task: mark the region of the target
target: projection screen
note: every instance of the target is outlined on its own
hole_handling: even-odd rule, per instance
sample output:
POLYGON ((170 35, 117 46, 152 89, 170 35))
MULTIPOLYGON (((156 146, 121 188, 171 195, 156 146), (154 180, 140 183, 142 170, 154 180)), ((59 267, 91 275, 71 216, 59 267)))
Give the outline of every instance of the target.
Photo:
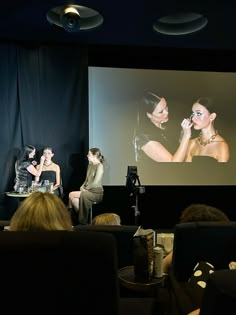
MULTIPOLYGON (((128 166, 137 166, 139 179, 142 185, 236 185, 236 161, 235 156, 236 136, 234 119, 236 111, 236 73, 222 72, 189 71, 171 70, 114 68, 103 67, 89 67, 89 147, 100 147, 105 159, 104 185, 125 185, 128 166), (156 162, 144 154, 139 155, 137 151, 137 145, 134 141, 140 117, 140 110, 144 103, 144 95, 148 91, 166 99, 168 105, 169 117, 168 121, 165 125, 165 129, 168 133, 168 139, 163 139, 165 146, 171 154, 175 153, 179 145, 181 133, 181 123, 184 118, 190 117, 193 103, 201 97, 209 97, 213 101, 217 115, 214 125, 218 132, 228 143, 230 155, 228 161, 224 163, 219 162, 215 159, 205 156, 195 159, 191 162, 156 162)), ((192 129, 192 138, 199 136, 199 130, 192 129)))

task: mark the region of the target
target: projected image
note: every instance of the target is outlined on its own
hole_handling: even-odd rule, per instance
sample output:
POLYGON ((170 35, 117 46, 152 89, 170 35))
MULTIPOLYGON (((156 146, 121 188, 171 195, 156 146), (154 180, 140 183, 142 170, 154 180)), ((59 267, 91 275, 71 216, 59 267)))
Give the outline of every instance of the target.
POLYGON ((182 134, 179 146, 175 153, 172 153, 168 147, 168 136, 166 132, 169 118, 169 110, 167 102, 164 97, 160 97, 153 93, 154 92, 146 92, 137 112, 137 123, 134 132, 134 137, 133 142, 135 153, 135 160, 138 162, 144 159, 143 153, 154 161, 159 162, 184 162, 191 134, 192 121, 189 119, 184 119, 181 124, 182 128, 182 134))
POLYGON ((236 113, 234 102, 236 95, 236 73, 216 72, 143 69, 112 68, 99 67, 89 67, 89 145, 102 148, 107 158, 105 164, 104 185, 125 185, 127 165, 136 165, 142 185, 236 185, 236 161, 235 154, 236 138, 234 118, 236 113))
POLYGON ((203 156, 210 157, 215 159, 219 162, 228 162, 230 155, 229 146, 227 142, 219 133, 214 124, 217 117, 217 113, 214 109, 213 101, 209 98, 200 98, 193 104, 192 109, 192 113, 190 119, 193 125, 194 129, 200 131, 199 135, 195 138, 191 139, 186 154, 185 161, 192 162, 193 158, 199 156, 203 156))
POLYGON ((136 163, 142 159, 142 152, 152 159, 157 162, 193 162, 191 160, 197 156, 205 156, 213 158, 220 162, 227 162, 229 159, 229 147, 226 141, 218 132, 213 125, 218 114, 214 110, 214 104, 210 98, 200 98, 193 104, 192 113, 189 118, 183 119, 181 125, 182 129, 179 144, 177 151, 172 154, 166 147, 168 139, 167 135, 165 132, 167 127, 169 111, 166 99, 158 96, 152 92, 149 91, 144 94, 143 103, 140 107, 137 114, 137 125, 134 131, 134 137, 133 141, 136 163), (190 139, 191 135, 191 127, 200 131, 198 136, 194 139, 190 139))

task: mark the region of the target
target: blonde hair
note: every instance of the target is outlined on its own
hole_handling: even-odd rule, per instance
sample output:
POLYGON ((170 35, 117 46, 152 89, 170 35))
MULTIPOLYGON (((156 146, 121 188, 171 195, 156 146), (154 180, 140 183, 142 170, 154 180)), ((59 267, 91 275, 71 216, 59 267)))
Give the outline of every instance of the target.
POLYGON ((99 215, 98 215, 92 220, 92 224, 95 225, 120 225, 121 223, 121 221, 120 216, 115 213, 103 213, 99 215))
POLYGON ((62 200, 57 196, 51 193, 45 192, 34 192, 22 202, 16 211, 11 219, 10 224, 10 231, 27 231, 31 230, 35 231, 46 230, 72 230, 72 224, 70 216, 68 210, 62 200))

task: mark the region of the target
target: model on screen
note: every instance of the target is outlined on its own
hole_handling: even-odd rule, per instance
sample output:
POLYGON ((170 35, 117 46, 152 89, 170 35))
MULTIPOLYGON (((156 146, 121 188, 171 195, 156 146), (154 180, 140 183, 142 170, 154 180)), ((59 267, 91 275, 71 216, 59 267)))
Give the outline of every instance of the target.
POLYGON ((186 154, 191 134, 192 123, 190 119, 184 119, 181 124, 182 130, 182 134, 181 141, 175 153, 173 154, 167 149, 168 141, 165 125, 168 121, 168 116, 169 112, 166 100, 164 97, 159 97, 155 94, 151 92, 146 92, 144 98, 144 103, 141 110, 138 112, 137 121, 137 127, 136 127, 133 141, 135 152, 135 160, 138 162, 142 153, 157 162, 183 162, 186 154))
POLYGON ((190 117, 192 121, 194 129, 200 131, 198 136, 190 140, 189 145, 187 152, 185 162, 192 162, 193 158, 197 156, 206 156, 211 157, 220 162, 228 162, 230 155, 229 146, 225 139, 221 136, 215 128, 214 123, 217 115, 213 108, 212 100, 209 98, 200 98, 193 104, 192 109, 192 114, 190 117))

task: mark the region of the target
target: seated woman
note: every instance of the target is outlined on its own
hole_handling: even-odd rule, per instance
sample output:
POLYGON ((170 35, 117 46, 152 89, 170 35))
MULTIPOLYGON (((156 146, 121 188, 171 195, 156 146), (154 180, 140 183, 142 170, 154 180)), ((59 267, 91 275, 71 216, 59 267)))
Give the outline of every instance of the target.
POLYGON ((102 181, 104 170, 103 161, 104 163, 104 157, 101 153, 100 148, 90 148, 88 152, 87 156, 89 163, 87 167, 86 177, 84 182, 78 191, 73 191, 69 193, 69 202, 68 207, 72 217, 73 224, 77 226, 79 217, 79 224, 87 224, 88 222, 89 209, 90 209, 94 202, 101 202, 103 198, 103 190, 102 181))
POLYGON ((51 183, 53 183, 53 193, 59 196, 60 194, 61 196, 59 188, 61 184, 61 178, 60 169, 59 165, 53 162, 52 159, 54 157, 54 153, 52 148, 50 147, 45 147, 43 150, 43 155, 45 158, 45 160, 42 167, 42 171, 40 176, 35 178, 36 181, 45 182, 43 181, 47 180, 51 183))

